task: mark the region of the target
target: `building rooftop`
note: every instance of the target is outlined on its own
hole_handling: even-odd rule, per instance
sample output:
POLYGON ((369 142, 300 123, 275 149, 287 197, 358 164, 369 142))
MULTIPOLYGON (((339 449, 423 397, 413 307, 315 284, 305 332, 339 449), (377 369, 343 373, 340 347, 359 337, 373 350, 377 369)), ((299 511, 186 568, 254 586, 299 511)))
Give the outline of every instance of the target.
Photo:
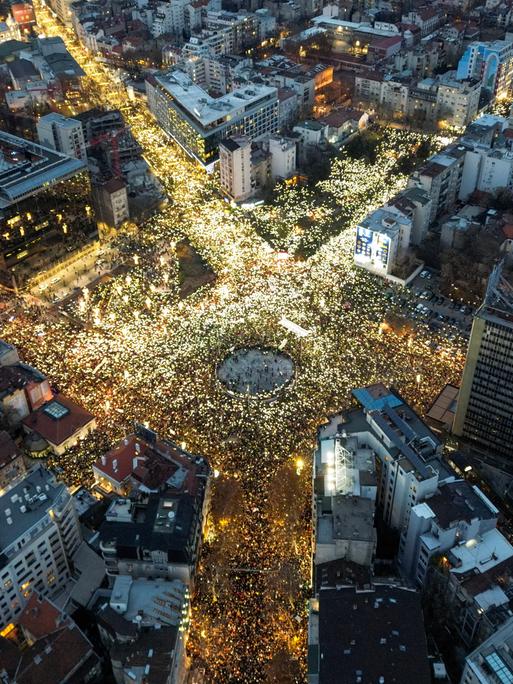
POLYGON ((64 127, 74 129, 80 122, 76 119, 65 116, 57 112, 52 112, 41 117, 40 116, 39 122, 46 123, 56 123, 62 128, 64 127))
POLYGON ((218 98, 214 98, 199 86, 193 83, 189 76, 179 70, 174 70, 154 78, 157 82, 173 99, 178 107, 184 110, 187 115, 198 125, 202 128, 210 128, 220 124, 225 120, 236 117, 246 111, 251 109, 264 98, 277 99, 277 89, 266 85, 258 85, 254 84, 237 89, 218 98))
POLYGON ((496 519, 498 515, 498 510, 477 487, 464 480, 458 480, 453 482, 448 482, 441 485, 438 493, 428 499, 427 504, 433 512, 442 528, 447 529, 456 521, 464 521, 468 523, 477 518, 481 520, 496 519))
POLYGON ((58 394, 27 416, 23 421, 24 426, 39 435, 51 445, 61 445, 78 431, 95 420, 93 415, 62 394, 58 394))
POLYGON ((174 652, 179 630, 175 627, 163 627, 159 629, 141 633, 136 641, 132 643, 115 645, 110 651, 111 659, 120 662, 125 671, 132 673, 131 679, 137 682, 143 681, 147 684, 165 684, 169 681, 174 652))
POLYGON ((0 210, 39 192, 47 186, 67 179, 86 169, 86 165, 84 161, 70 157, 35 143, 4 132, 0 130, 0 210))
POLYGON ((22 651, 16 675, 16 684, 55 684, 55 682, 81 682, 78 668, 88 662, 83 675, 87 674, 92 667, 98 664, 98 657, 94 654, 91 644, 74 623, 70 626, 62 627, 51 634, 38 640, 29 648, 22 651))
POLYGON ((188 602, 188 590, 185 584, 177 579, 167 581, 163 580, 133 579, 128 576, 121 575, 116 577, 110 601, 111 608, 122 614, 125 619, 143 626, 153 626, 157 624, 179 626, 182 620, 184 607, 188 602))
POLYGON ((385 207, 380 207, 365 217, 361 222, 361 226, 376 233, 380 233, 388 236, 391 238, 398 236, 402 227, 411 225, 411 220, 401 213, 400 211, 385 207))
POLYGON ((476 648, 466 659, 470 669, 474 674, 476 681, 489 682, 496 682, 499 684, 511 684, 513 681, 513 659, 511 654, 513 653, 513 617, 510 617, 507 622, 497 629, 496 632, 476 648))
POLYGON ((494 268, 489 278, 486 292, 483 303, 476 313, 476 316, 494 322, 513 328, 513 285, 503 276, 503 262, 499 262, 494 268))
POLYGON ((166 552, 169 560, 174 560, 181 563, 191 563, 196 549, 191 545, 196 536, 197 524, 196 499, 187 493, 173 496, 152 494, 143 501, 129 502, 128 516, 126 499, 116 499, 108 510, 106 518, 99 530, 100 540, 103 545, 115 544, 119 548, 121 553, 126 553, 131 558, 137 549, 158 550, 166 552), (115 515, 118 507, 122 509, 121 516, 117 519, 115 515))
POLYGON ((47 516, 49 511, 59 505, 68 495, 65 485, 61 483, 57 483, 49 471, 39 465, 13 487, 5 492, 0 498, 0 552, 9 554, 9 547, 18 539, 27 533, 47 516))
POLYGON ((26 59, 18 58, 9 63, 9 70, 11 74, 14 78, 39 78, 39 73, 32 62, 26 59))
POLYGON ((451 429, 454 418, 459 388, 451 384, 447 384, 440 392, 430 407, 426 414, 428 418, 434 421, 447 429, 451 429))
POLYGON ((484 533, 481 537, 452 548, 448 554, 448 557, 451 564, 451 572, 457 575, 464 575, 470 572, 478 574, 485 573, 500 563, 513 557, 513 547, 503 535, 495 528, 484 533))
POLYGON ((229 152, 234 152, 247 146, 252 144, 248 137, 244 136, 233 137, 225 138, 220 143, 220 147, 225 147, 229 152))
POLYGON ((60 628, 71 624, 71 620, 69 616, 61 611, 50 601, 35 592, 32 592, 25 606, 17 619, 17 623, 25 632, 29 634, 31 639, 37 640, 50 634, 60 628))
POLYGON ((357 592, 353 589, 323 590, 319 591, 319 680, 324 684, 353 684, 359 680, 366 684, 412 682, 419 684, 431 684, 431 677, 420 597, 418 593, 403 588, 377 585, 373 591, 357 592))
POLYGON ((323 563, 317 564, 315 573, 316 585, 316 591, 318 592, 322 589, 343 587, 346 586, 354 586, 361 590, 366 589, 370 589, 372 585, 372 569, 370 565, 365 566, 345 559, 337 559, 323 563))
POLYGON ((188 453, 171 442, 159 439, 155 436, 154 443, 150 443, 141 437, 134 434, 124 439, 106 454, 98 459, 93 465, 93 469, 99 474, 120 485, 131 479, 133 485, 149 491, 156 491, 164 487, 171 491, 195 494, 198 487, 198 475, 209 470, 204 459, 188 453))
POLYGON ((14 365, 0 366, 0 398, 8 396, 16 390, 24 388, 32 383, 40 383, 45 380, 45 376, 36 369, 22 363, 18 363, 14 365))

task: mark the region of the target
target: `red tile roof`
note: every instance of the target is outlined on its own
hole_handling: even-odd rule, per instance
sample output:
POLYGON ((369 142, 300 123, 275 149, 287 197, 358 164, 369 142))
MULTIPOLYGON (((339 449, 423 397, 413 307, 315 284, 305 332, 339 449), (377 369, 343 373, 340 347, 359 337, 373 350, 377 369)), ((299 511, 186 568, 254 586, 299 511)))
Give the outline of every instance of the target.
POLYGON ((166 485, 167 489, 173 489, 172 485, 166 484, 181 467, 187 472, 180 487, 175 487, 176 491, 186 491, 194 496, 197 488, 196 473, 196 466, 190 459, 175 446, 159 440, 154 448, 139 437, 133 435, 126 438, 94 463, 94 469, 119 485, 132 478, 151 490, 157 490, 166 485))
POLYGON ((71 620, 67 614, 61 612, 55 605, 45 598, 33 591, 29 598, 17 621, 19 626, 26 632, 28 637, 32 640, 37 640, 50 634, 62 626, 71 624, 71 620))
POLYGON ((74 671, 91 655, 93 655, 91 643, 73 622, 72 626, 62 627, 52 634, 37 641, 32 647, 22 652, 20 663, 18 668, 16 680, 17 684, 60 684, 64 682, 74 681, 73 676, 74 671))
POLYGON ((334 111, 329 114, 321 119, 321 121, 331 127, 337 128, 341 126, 345 123, 349 121, 359 121, 363 114, 363 112, 355 109, 343 109, 334 111))
POLYGON ((38 434, 49 443, 55 445, 60 445, 75 434, 78 431, 90 423, 94 420, 94 416, 83 408, 66 397, 62 394, 58 394, 51 400, 43 405, 24 419, 23 424, 30 430, 38 434), (49 413, 55 408, 59 409, 61 406, 66 412, 62 417, 56 418, 49 413))
POLYGON ((134 462, 135 459, 144 459, 149 447, 144 441, 133 435, 121 441, 121 442, 94 463, 94 468, 102 473, 115 482, 121 485, 129 478, 133 471, 137 466, 134 462))

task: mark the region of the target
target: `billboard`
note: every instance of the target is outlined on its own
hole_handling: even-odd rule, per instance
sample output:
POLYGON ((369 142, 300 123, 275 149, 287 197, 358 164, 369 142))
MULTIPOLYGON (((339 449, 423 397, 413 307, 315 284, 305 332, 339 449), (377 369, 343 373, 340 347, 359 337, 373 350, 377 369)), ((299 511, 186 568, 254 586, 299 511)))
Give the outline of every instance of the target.
POLYGON ((362 226, 358 226, 354 254, 356 263, 363 265, 371 263, 381 268, 386 269, 390 255, 391 241, 389 236, 384 233, 373 231, 362 226))

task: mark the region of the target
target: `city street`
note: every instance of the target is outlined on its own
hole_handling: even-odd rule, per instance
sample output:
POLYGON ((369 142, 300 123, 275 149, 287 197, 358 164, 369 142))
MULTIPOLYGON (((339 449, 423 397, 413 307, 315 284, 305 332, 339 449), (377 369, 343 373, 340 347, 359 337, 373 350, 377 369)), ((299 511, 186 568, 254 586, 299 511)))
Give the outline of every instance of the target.
MULTIPOLYGON (((87 74, 86 95, 92 103, 120 109, 171 201, 129 240, 130 268, 76 297, 65 309, 72 318, 44 319, 38 307, 28 309, 5 326, 4 337, 17 346, 27 362, 41 369, 60 389, 96 415, 98 431, 63 457, 55 457, 49 464, 61 467, 69 484, 92 483, 91 463, 109 445, 133 430, 133 421, 146 422, 155 430, 206 456, 219 474, 214 484, 211 519, 200 562, 188 649, 197 681, 223 683, 304 682, 306 666, 307 601, 310 578, 311 457, 317 427, 326 416, 349 406, 352 388, 379 381, 394 386, 421 413, 447 382, 458 382, 464 359, 462 338, 451 340, 420 322, 407 336, 384 329, 384 317, 393 308, 382 280, 353 265, 354 225, 324 243, 313 256, 302 261, 277 253, 257 234, 247 214, 223 201, 214 178, 206 175, 159 129, 142 102, 131 102, 105 66, 94 61, 37 1, 35 5, 40 27, 47 35, 61 35, 87 74), (294 382, 287 384, 274 402, 230 395, 217 377, 216 368, 232 349, 246 347, 281 349, 295 362, 294 382), (174 247, 185 238, 217 274, 216 280, 182 300, 174 247), (284 318, 312 332, 302 340, 279 323, 284 318)), ((340 162, 323 187, 332 193, 333 215, 342 204, 350 217, 364 216, 381 198, 372 189, 391 196, 406 178, 384 181, 393 166, 397 145, 406 154, 415 152, 419 134, 390 132, 391 152, 376 164, 340 162)), ((305 193, 296 211, 291 207, 285 218, 295 222, 307 210, 313 221, 317 216, 305 193)))

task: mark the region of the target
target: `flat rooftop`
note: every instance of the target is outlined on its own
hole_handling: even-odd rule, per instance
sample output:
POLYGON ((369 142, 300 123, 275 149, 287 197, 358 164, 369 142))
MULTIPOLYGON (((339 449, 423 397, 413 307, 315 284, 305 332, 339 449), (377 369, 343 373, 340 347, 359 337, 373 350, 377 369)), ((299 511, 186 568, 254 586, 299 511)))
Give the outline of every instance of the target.
POLYGON ((193 83, 189 76, 179 71, 171 71, 164 75, 154 76, 157 82, 188 114, 199 125, 204 128, 210 127, 229 116, 233 118, 256 105, 262 98, 277 98, 277 88, 268 86, 254 84, 233 91, 215 99, 199 86, 193 83))
POLYGON ((374 232, 384 234, 392 238, 396 237, 399 233, 402 226, 407 226, 412 223, 408 218, 398 212, 391 209, 382 207, 367 215, 361 222, 361 226, 374 232))
MULTIPOLYGON (((161 580, 138 579, 134 580, 126 576, 118 576, 115 581, 111 598, 111 608, 116 600, 116 595, 118 584, 122 585, 123 581, 127 580, 126 592, 127 596, 127 609, 123 614, 124 618, 132 622, 137 622, 140 615, 144 624, 153 624, 158 623, 179 626, 182 618, 182 609, 188 598, 188 591, 186 585, 178 579, 169 581, 161 580)), ((122 593, 125 588, 121 586, 122 593)))
POLYGON ((470 571, 480 574, 484 573, 500 563, 512 557, 513 557, 513 547, 503 535, 497 529, 493 529, 483 534, 480 538, 474 540, 470 540, 464 544, 455 547, 450 550, 448 556, 452 566, 451 572, 455 574, 464 574, 470 571))
POLYGON ((29 473, 26 477, 0 497, 0 549, 2 553, 14 542, 42 520, 55 505, 58 499, 68 492, 64 484, 56 482, 51 474, 44 467, 39 466, 29 473))
POLYGON ((378 683, 383 676, 383 682, 414 682, 418 684, 431 684, 431 678, 421 604, 420 595, 414 591, 390 586, 376 586, 374 591, 355 592, 352 588, 320 590, 319 596, 319 680, 324 684, 355 684, 360 676, 364 684, 378 683))
POLYGON ((25 139, 0 131, 0 210, 41 191, 47 186, 68 179, 86 168, 85 162, 65 155, 25 139))
POLYGON ((498 516, 498 510, 477 487, 464 480, 445 483, 440 488, 439 493, 429 498, 426 503, 433 512, 442 528, 448 529, 455 521, 465 520, 469 523, 476 518, 483 520, 494 519, 498 516))

